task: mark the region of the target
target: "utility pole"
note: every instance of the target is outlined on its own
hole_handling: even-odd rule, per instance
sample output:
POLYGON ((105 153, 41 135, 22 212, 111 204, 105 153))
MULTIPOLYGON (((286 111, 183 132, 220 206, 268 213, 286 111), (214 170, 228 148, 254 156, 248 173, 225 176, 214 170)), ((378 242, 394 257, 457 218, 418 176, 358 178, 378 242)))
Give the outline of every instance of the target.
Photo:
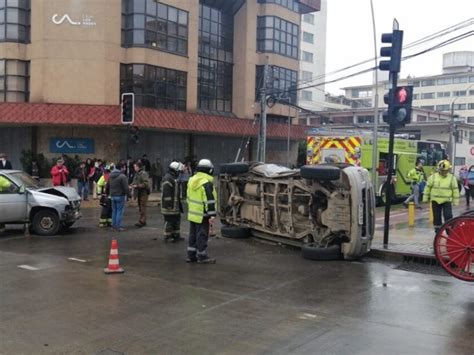
POLYGON ((263 71, 263 80, 262 86, 260 90, 260 124, 258 140, 257 153, 257 160, 264 163, 266 159, 266 139, 267 119, 266 115, 267 115, 266 111, 267 107, 266 99, 267 95, 268 71, 268 64, 265 64, 263 71))
POLYGON ((374 89, 373 87, 374 93, 374 121, 373 125, 372 152, 372 183, 374 187, 378 188, 378 177, 377 170, 379 158, 378 153, 378 121, 379 117, 378 108, 378 103, 379 99, 378 92, 378 79, 377 46, 376 33, 375 18, 373 2, 374 1, 370 0, 371 9, 372 17, 373 30, 374 44, 375 62, 374 89))

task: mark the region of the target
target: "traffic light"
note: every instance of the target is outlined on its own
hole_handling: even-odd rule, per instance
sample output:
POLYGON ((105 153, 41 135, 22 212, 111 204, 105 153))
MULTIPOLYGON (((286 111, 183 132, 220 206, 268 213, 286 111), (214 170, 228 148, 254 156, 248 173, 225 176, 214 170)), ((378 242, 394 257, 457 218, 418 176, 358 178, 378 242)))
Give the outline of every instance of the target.
POLYGON ((132 93, 123 93, 121 96, 121 118, 122 124, 133 124, 134 122, 134 94, 132 93))
POLYGON ((413 86, 401 86, 393 90, 392 103, 391 109, 389 106, 391 120, 396 127, 402 127, 411 122, 411 116, 413 93, 413 86))
POLYGON ((400 72, 400 67, 401 57, 403 38, 403 31, 394 29, 392 33, 386 33, 382 34, 382 43, 390 43, 393 45, 390 47, 382 47, 380 50, 380 55, 383 57, 390 57, 390 60, 381 60, 379 64, 379 69, 383 71, 400 72))

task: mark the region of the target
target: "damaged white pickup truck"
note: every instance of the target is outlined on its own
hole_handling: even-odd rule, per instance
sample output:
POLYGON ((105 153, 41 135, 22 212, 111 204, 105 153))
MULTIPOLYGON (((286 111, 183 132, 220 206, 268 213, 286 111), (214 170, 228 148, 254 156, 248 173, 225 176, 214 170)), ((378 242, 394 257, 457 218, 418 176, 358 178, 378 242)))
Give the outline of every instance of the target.
POLYGON ((374 233, 375 215, 375 195, 367 170, 359 167, 327 165, 310 165, 294 170, 271 164, 263 164, 229 163, 220 166, 219 187, 220 217, 223 224, 221 232, 224 237, 235 238, 245 238, 251 235, 284 244, 301 247, 303 257, 315 260, 331 260, 343 257, 347 260, 352 260, 360 257, 369 252, 374 233))

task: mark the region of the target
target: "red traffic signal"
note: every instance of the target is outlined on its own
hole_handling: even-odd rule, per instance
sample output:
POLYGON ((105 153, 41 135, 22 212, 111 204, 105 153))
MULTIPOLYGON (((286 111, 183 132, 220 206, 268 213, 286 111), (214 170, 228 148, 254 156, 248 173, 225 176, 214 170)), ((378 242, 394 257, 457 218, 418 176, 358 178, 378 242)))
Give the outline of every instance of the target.
POLYGON ((404 104, 409 99, 408 96, 409 95, 408 90, 404 87, 398 87, 395 93, 395 99, 397 104, 404 104))

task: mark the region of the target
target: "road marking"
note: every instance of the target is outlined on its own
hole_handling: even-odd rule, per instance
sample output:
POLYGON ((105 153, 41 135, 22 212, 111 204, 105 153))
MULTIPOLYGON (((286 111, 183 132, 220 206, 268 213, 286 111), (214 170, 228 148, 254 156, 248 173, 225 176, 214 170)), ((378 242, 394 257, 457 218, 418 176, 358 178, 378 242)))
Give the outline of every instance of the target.
POLYGON ((27 269, 25 270, 36 271, 40 269, 32 266, 26 265, 19 265, 18 268, 27 269))
POLYGON ((67 260, 81 262, 81 263, 85 263, 88 261, 86 260, 80 259, 72 257, 69 257, 71 258, 67 258, 69 259, 67 260))

